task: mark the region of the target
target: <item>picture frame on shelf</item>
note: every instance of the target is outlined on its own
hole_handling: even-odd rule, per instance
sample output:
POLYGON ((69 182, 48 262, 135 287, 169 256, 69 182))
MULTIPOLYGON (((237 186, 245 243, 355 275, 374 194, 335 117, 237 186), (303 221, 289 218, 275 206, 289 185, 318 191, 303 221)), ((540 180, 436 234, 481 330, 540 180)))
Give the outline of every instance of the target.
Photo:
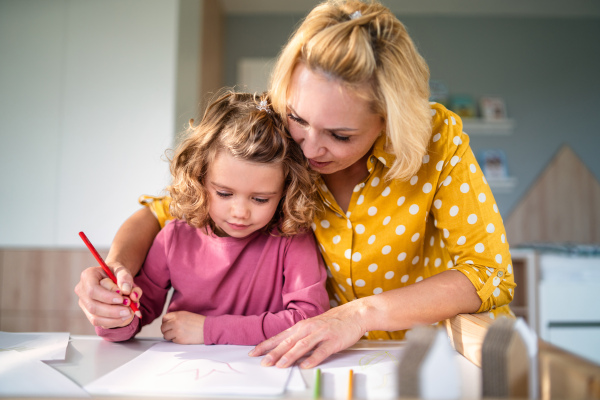
POLYGON ((501 180, 509 178, 507 160, 505 152, 500 149, 486 149, 479 152, 479 160, 481 168, 487 180, 501 180))
POLYGON ((445 83, 439 80, 429 80, 430 92, 430 96, 429 101, 441 104, 447 107, 449 102, 449 91, 445 83))
POLYGON ((452 95, 450 101, 450 109, 463 119, 472 119, 477 117, 477 109, 476 104, 472 96, 468 95, 452 95))
POLYGON ((507 115, 505 103, 503 99, 499 97, 484 96, 480 98, 480 110, 482 119, 490 121, 501 121, 507 119, 507 115))

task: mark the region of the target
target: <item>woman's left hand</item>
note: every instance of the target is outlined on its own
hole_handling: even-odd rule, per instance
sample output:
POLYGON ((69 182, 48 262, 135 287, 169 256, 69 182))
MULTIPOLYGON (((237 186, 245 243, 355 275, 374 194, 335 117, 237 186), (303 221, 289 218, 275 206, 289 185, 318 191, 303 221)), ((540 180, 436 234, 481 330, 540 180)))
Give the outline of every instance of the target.
POLYGON ((206 316, 185 311, 177 311, 164 314, 162 321, 161 331, 165 340, 168 340, 178 344, 203 344, 204 342, 203 329, 206 316))
POLYGON ((332 354, 347 348, 361 339, 366 332, 365 325, 366 325, 365 316, 359 305, 359 301, 354 301, 334 308, 318 316, 299 322, 288 329, 256 346, 248 355, 253 356, 260 356, 268 353, 260 364, 264 366, 276 366, 282 368, 288 367, 312 350, 312 354, 300 364, 300 368, 311 368, 319 364, 332 354))

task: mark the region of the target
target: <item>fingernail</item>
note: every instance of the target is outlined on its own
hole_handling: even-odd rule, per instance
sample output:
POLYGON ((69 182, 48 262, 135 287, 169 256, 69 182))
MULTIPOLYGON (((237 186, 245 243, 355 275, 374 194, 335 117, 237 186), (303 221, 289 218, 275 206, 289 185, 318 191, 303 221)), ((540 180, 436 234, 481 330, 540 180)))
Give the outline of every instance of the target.
POLYGON ((136 299, 138 298, 138 294, 135 292, 133 292, 132 295, 133 298, 136 299))
POLYGON ((311 364, 308 360, 306 360, 300 364, 300 367, 303 368, 309 368, 311 364))
POLYGON ((123 300, 119 298, 113 298, 113 303, 115 303, 119 304, 123 302, 123 300))
POLYGON ((287 362, 288 362, 287 358, 283 357, 277 362, 276 366, 280 368, 286 367, 287 362))
POLYGON ((123 316, 129 316, 130 314, 129 310, 122 310, 121 312, 120 310, 120 315, 123 316))
POLYGON ((253 356, 254 352, 255 352, 256 348, 253 348, 248 354, 249 356, 253 356))
POLYGON ((264 366, 272 366, 273 364, 272 356, 268 355, 261 361, 261 365, 264 366))
POLYGON ((128 292, 127 293, 131 292, 131 285, 128 283, 124 283, 122 288, 124 292, 128 292))
POLYGON ((116 293, 120 294, 120 289, 119 291, 117 288, 116 293))
POLYGON ((126 306, 129 304, 129 300, 128 299, 124 299, 123 301, 123 305, 127 305, 126 306))

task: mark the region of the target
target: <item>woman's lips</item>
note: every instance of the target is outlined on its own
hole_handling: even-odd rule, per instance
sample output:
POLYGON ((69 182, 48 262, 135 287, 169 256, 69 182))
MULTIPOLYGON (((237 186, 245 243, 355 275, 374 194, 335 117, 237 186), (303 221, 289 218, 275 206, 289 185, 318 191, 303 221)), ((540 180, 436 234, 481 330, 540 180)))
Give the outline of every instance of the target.
POLYGON ((323 168, 330 164, 332 162, 319 162, 312 159, 309 159, 309 163, 313 168, 317 168, 318 169, 323 168))

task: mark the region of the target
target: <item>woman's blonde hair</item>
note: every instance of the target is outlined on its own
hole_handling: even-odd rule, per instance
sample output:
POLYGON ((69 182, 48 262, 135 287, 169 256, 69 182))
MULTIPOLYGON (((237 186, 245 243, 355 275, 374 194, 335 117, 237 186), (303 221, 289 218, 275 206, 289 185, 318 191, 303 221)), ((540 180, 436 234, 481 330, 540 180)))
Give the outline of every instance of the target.
POLYGON ((281 164, 284 174, 284 193, 273 218, 263 230, 270 232, 275 225, 283 237, 293 235, 309 227, 316 208, 316 191, 311 173, 300 148, 291 138, 279 116, 271 110, 268 96, 228 91, 220 92, 220 96, 208 106, 200 123, 196 127, 191 120, 187 136, 177 148, 170 165, 173 182, 167 189, 172 197, 170 209, 172 215, 177 218, 184 219, 192 226, 199 228, 209 225, 214 229, 214 225, 209 215, 209 194, 205 186, 205 178, 209 168, 219 152, 226 151, 236 158, 254 163, 281 164))
POLYGON ((315 7, 308 15, 292 36, 280 54, 271 78, 271 94, 275 110, 282 115, 286 115, 288 93, 294 68, 301 63, 311 70, 338 80, 343 84, 371 101, 373 112, 382 116, 386 123, 385 128, 388 140, 386 150, 396 155, 396 159, 386 177, 406 180, 413 176, 421 166, 431 134, 431 113, 429 103, 429 70, 427 64, 418 52, 402 23, 384 6, 376 2, 330 0, 315 7), (358 92, 358 87, 366 83, 371 89, 370 93, 358 92))

